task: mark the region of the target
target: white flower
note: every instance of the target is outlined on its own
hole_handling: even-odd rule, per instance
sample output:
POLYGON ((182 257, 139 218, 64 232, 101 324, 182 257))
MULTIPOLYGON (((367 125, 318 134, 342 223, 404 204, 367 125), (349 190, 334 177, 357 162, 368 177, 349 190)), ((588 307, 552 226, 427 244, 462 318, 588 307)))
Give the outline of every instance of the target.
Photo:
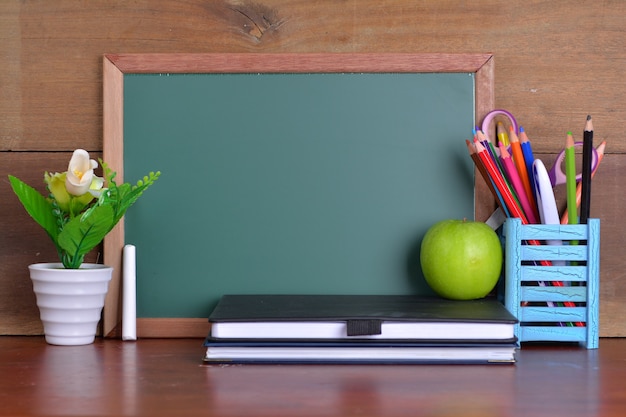
POLYGON ((97 168, 98 164, 95 160, 89 158, 88 152, 82 149, 75 150, 69 163, 66 179, 66 188, 69 193, 75 196, 81 196, 89 191, 94 177, 94 169, 97 168))

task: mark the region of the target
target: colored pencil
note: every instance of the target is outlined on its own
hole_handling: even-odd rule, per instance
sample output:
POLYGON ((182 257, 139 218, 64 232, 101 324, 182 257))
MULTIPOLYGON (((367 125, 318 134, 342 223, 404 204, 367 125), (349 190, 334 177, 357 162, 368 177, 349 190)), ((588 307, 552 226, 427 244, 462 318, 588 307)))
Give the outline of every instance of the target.
POLYGON ((499 142, 502 142, 505 146, 509 146, 509 138, 502 122, 498 122, 496 126, 496 131, 497 137, 499 142))
POLYGON ((534 217, 538 219, 539 217, 538 211, 533 192, 530 183, 530 179, 525 162, 525 160, 519 139, 512 126, 511 125, 509 132, 509 138, 512 157, 520 179, 522 183, 524 192, 529 203, 534 217))
POLYGON ((499 146, 500 148, 500 158, 508 178, 516 193, 520 204, 529 222, 535 224, 540 223, 526 195, 521 177, 515 166, 514 161, 504 145, 500 142, 499 146))
MULTIPOLYGON (((568 132, 566 138, 565 153, 566 199, 567 203, 566 210, 568 214, 568 224, 578 224, 578 217, 576 199, 576 171, 575 146, 573 137, 571 132, 568 132)), ((569 245, 577 245, 578 241, 576 240, 572 240, 569 245)), ((571 265, 575 265, 577 263, 571 263, 571 265)))
POLYGON ((566 139, 565 154, 566 191, 567 201, 568 224, 576 224, 578 221, 578 217, 576 199, 576 166, 574 142, 571 132, 568 132, 566 139))
POLYGON ((536 192, 535 188, 534 175, 532 168, 533 163, 535 158, 532 150, 532 146, 530 141, 523 127, 520 126, 519 140, 520 140, 522 150, 530 184, 532 190, 531 195, 535 198, 536 192))
POLYGON ((510 218, 510 214, 504 203, 500 194, 494 186, 493 182, 489 176, 484 166, 481 162, 476 152, 475 146, 470 140, 466 140, 466 144, 470 155, 476 167, 483 178, 488 187, 496 201, 498 205, 506 216, 510 218))
POLYGON ((503 173, 503 168, 499 160, 499 151, 494 147, 492 143, 481 130, 474 130, 474 139, 478 139, 482 143, 486 150, 489 154, 493 161, 495 161, 500 172, 503 173))
POLYGON ((586 224, 590 214, 591 183, 593 136, 593 126, 591 116, 588 114, 583 134, 583 156, 582 177, 581 181, 582 185, 581 203, 580 210, 580 217, 579 222, 582 224, 586 224))
POLYGON ((519 203, 515 192, 510 184, 506 181, 504 168, 502 165, 499 155, 499 149, 495 147, 492 143, 481 130, 474 130, 474 139, 480 141, 483 145, 488 154, 494 163, 496 168, 500 174, 505 180, 506 185, 513 197, 516 202, 519 203))

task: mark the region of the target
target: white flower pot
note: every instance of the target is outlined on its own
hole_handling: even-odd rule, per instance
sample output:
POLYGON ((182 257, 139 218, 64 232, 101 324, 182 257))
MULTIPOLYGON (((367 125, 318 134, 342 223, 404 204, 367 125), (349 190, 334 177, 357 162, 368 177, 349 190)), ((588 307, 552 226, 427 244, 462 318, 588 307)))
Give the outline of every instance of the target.
POLYGON ((61 263, 40 263, 28 265, 47 343, 55 345, 82 345, 94 343, 96 333, 113 268, 98 264, 83 264, 80 269, 64 269, 61 263))

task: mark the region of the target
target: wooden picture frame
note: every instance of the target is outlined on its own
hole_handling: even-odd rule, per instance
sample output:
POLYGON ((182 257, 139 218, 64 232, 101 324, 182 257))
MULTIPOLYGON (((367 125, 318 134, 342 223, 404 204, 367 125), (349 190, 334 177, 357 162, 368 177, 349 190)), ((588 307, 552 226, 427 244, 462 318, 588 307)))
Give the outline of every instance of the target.
MULTIPOLYGON (((365 53, 335 54, 329 53, 293 54, 238 53, 218 54, 108 54, 103 57, 103 158, 117 173, 118 183, 124 179, 123 165, 124 157, 124 74, 159 73, 348 73, 373 72, 414 73, 473 73, 475 77, 475 122, 480 121, 494 106, 494 60, 492 54, 387 54, 365 53)), ((104 262, 115 268, 105 304, 103 323, 103 334, 108 337, 119 337, 121 333, 121 292, 122 250, 125 242, 123 220, 104 240, 104 262)), ((208 329, 207 319, 185 318, 142 318, 137 320, 137 337, 205 337, 208 329)), ((495 208, 495 203, 482 179, 475 181, 475 219, 485 220, 495 208)))

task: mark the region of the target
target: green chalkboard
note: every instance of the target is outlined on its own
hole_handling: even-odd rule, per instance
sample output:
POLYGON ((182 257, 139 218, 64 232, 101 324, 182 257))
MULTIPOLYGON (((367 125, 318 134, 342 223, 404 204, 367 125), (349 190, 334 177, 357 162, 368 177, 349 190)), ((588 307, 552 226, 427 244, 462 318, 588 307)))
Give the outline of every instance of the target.
POLYGON ((131 73, 123 74, 123 170, 125 179, 133 180, 152 170, 161 170, 161 178, 126 215, 124 226, 125 242, 137 246, 137 317, 207 317, 221 294, 246 293, 418 294, 429 293, 419 267, 419 246, 426 229, 436 221, 448 218, 474 218, 474 168, 464 143, 475 123, 475 72, 369 72, 131 73))

